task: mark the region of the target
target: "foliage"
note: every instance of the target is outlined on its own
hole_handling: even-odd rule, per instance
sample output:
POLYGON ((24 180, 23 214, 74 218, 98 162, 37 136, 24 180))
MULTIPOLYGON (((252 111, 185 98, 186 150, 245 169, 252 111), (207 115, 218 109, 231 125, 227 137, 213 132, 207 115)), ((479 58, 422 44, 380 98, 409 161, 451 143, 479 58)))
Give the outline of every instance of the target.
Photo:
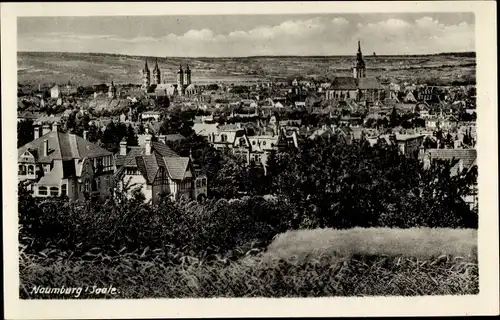
MULTIPOLYGON (((24 185, 20 185, 19 200, 19 222, 22 227, 19 236, 20 242, 28 247, 27 252, 35 253, 47 248, 54 248, 65 251, 71 251, 74 256, 81 256, 94 248, 104 253, 108 253, 123 250, 130 252, 137 250, 154 249, 161 249, 168 245, 182 252, 200 255, 208 252, 224 254, 237 247, 252 241, 258 241, 267 244, 275 234, 286 231, 289 227, 287 216, 291 210, 289 206, 278 201, 270 202, 258 197, 231 201, 223 200, 210 200, 203 203, 181 201, 172 203, 167 196, 157 205, 145 203, 142 194, 136 194, 131 197, 125 196, 126 192, 117 191, 115 197, 97 206, 88 201, 72 202, 63 198, 47 199, 33 198, 24 185)), ((130 190, 134 190, 132 186, 126 186, 130 190)))
POLYGON ((18 148, 33 140, 34 138, 34 132, 33 121, 31 120, 23 120, 17 123, 17 146, 18 148))
POLYGON ((372 147, 356 141, 348 145, 337 137, 333 137, 329 140, 321 138, 311 141, 305 141, 299 152, 280 154, 273 174, 272 193, 285 197, 295 206, 300 214, 295 221, 300 227, 331 227, 340 228, 386 226, 406 228, 416 226, 439 227, 477 227, 477 212, 471 210, 463 200, 476 178, 474 171, 462 172, 454 177, 450 177, 451 169, 457 162, 437 161, 429 170, 425 170, 420 161, 400 155, 396 147, 383 145, 372 147))

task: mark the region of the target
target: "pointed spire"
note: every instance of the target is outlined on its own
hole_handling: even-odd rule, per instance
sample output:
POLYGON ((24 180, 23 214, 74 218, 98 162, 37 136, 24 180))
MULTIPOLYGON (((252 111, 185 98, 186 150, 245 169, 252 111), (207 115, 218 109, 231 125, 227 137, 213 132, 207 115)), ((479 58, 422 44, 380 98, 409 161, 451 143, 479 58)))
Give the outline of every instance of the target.
POLYGON ((146 72, 150 71, 149 70, 148 66, 147 59, 145 59, 145 63, 143 71, 146 72))
POLYGON ((360 42, 358 39, 358 52, 361 53, 361 49, 360 42))
POLYGON ((155 61, 155 65, 154 69, 157 70, 159 70, 158 64, 158 60, 156 57, 155 61))

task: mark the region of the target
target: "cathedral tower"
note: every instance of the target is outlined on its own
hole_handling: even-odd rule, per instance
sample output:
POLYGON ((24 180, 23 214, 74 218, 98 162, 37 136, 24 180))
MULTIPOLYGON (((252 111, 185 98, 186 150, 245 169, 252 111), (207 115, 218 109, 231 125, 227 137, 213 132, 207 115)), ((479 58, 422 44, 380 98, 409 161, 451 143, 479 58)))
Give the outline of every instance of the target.
POLYGON ((356 61, 353 67, 353 74, 354 78, 362 78, 366 77, 365 64, 363 59, 360 45, 360 41, 358 41, 358 50, 356 58, 356 61))
POLYGON ((184 90, 184 84, 183 86, 184 78, 184 73, 182 67, 182 65, 180 65, 179 70, 177 74, 177 90, 179 95, 182 95, 184 90))
POLYGON ((148 67, 147 60, 145 60, 145 64, 143 69, 142 72, 142 88, 145 89, 149 87, 150 85, 150 71, 148 67))
POLYGON ((153 70, 153 84, 155 84, 157 85, 161 83, 161 73, 159 68, 158 65, 157 59, 156 58, 155 65, 155 66, 153 70))
POLYGON ((189 64, 188 66, 187 64, 186 69, 184 73, 184 85, 187 86, 191 84, 191 71, 189 67, 189 64))

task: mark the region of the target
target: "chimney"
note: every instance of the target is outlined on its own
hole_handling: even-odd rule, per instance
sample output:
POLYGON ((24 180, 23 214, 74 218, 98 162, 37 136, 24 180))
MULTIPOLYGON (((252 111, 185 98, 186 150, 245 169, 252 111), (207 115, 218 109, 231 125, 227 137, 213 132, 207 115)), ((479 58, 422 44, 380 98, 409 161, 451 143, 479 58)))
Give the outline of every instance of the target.
POLYGON ((47 134, 51 131, 51 127, 50 126, 46 124, 47 125, 43 125, 42 130, 42 136, 47 134))
POLYGON ((86 130, 84 130, 83 133, 83 139, 87 140, 88 131, 86 130))
POLYGON ((52 131, 57 132, 58 130, 58 123, 56 122, 54 122, 52 126, 52 131))
POLYGON ((120 143, 120 153, 118 153, 122 156, 126 156, 127 152, 127 142, 126 140, 122 140, 120 143))
POLYGON ((39 138, 40 136, 40 126, 36 124, 32 127, 34 128, 34 138, 35 140, 39 138))
POLYGON ((43 143, 43 156, 47 157, 46 156, 48 155, 48 141, 46 138, 43 143))
POLYGON ((147 136, 145 139, 145 155, 151 155, 151 136, 147 136))

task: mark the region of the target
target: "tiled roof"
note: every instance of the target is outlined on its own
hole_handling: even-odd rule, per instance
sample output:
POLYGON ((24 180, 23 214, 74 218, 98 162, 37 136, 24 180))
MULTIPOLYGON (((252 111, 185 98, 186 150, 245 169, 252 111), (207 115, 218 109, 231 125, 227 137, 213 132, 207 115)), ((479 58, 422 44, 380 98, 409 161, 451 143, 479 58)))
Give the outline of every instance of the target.
POLYGON ((137 167, 149 183, 153 182, 159 167, 159 165, 156 157, 153 153, 152 155, 141 155, 136 157, 137 167))
POLYGON ((156 141, 152 141, 151 144, 152 152, 154 151, 158 152, 161 156, 166 157, 179 157, 172 149, 165 144, 161 142, 156 141))
POLYGON ((336 77, 332 82, 330 89, 337 90, 355 90, 360 89, 364 90, 371 89, 383 89, 383 87, 380 83, 377 78, 358 78, 358 79, 350 77, 336 77))
POLYGON ((66 160, 98 157, 112 155, 112 153, 76 135, 52 131, 45 135, 24 145, 18 149, 18 157, 27 150, 32 149, 36 150, 38 157, 37 161, 39 162, 48 163, 54 160, 66 160), (46 139, 48 142, 48 151, 47 156, 43 156, 43 144, 46 139))
POLYGON ((163 157, 168 172, 170 177, 174 180, 183 180, 186 170, 187 170, 190 159, 187 157, 163 157))
POLYGON ((167 134, 165 137, 166 141, 178 141, 187 139, 182 135, 180 134, 167 134))
POLYGON ((55 122, 59 122, 61 121, 61 117, 59 116, 41 116, 37 118, 36 121, 37 122, 44 124, 47 123, 47 124, 51 124, 55 122))
POLYGON ((450 160, 454 158, 463 160, 463 168, 470 168, 474 164, 477 157, 477 153, 476 149, 429 149, 425 152, 430 156, 430 159, 435 159, 450 160))
POLYGON ((382 85, 379 82, 376 78, 359 78, 358 81, 358 85, 359 89, 383 89, 382 85))

